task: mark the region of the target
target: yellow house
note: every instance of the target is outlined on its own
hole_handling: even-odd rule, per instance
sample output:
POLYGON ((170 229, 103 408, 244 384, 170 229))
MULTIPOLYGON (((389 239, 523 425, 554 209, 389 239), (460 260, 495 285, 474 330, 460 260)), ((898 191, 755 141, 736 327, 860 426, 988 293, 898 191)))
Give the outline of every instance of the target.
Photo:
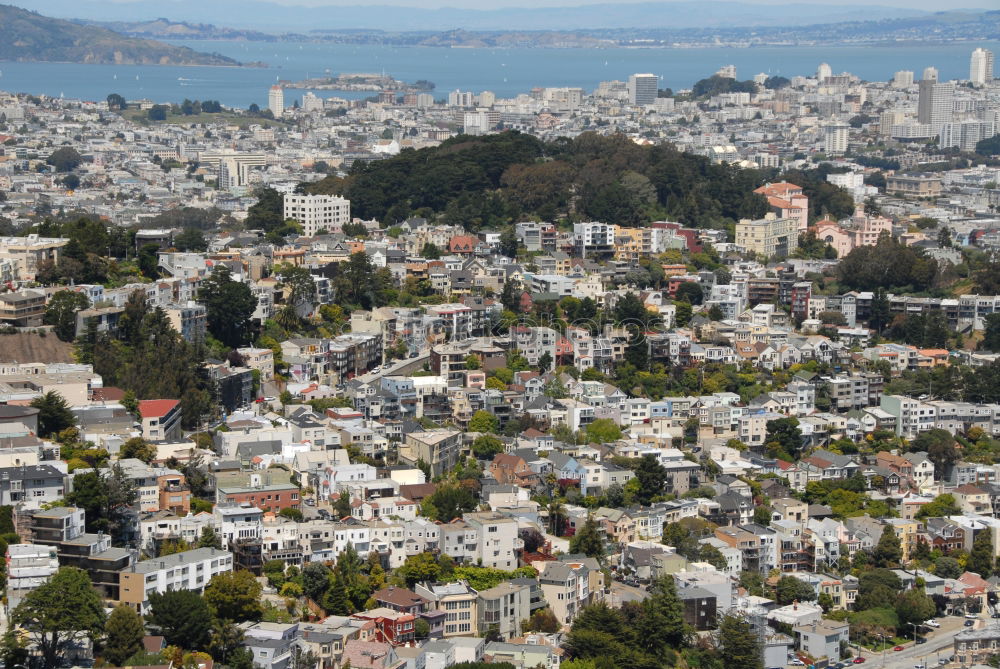
POLYGON ((892 518, 883 520, 887 529, 892 528, 899 539, 902 552, 902 562, 905 563, 910 560, 910 556, 916 545, 919 522, 914 520, 909 520, 898 518, 892 518))

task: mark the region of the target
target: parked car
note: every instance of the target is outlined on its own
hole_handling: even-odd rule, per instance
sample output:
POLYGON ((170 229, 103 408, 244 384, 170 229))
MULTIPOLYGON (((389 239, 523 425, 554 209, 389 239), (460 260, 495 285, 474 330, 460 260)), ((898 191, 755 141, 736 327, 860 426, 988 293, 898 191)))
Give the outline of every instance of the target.
POLYGON ((916 641, 914 642, 917 644, 923 644, 927 642, 927 639, 923 637, 917 637, 916 641))
POLYGON ((974 620, 967 620, 964 622, 964 626, 966 627, 970 627, 974 625, 974 620))
POLYGON ((856 664, 861 664, 865 662, 866 662, 866 658, 862 656, 859 656, 854 658, 853 663, 856 664))
POLYGON ((897 652, 905 650, 904 649, 904 647, 900 645, 896 645, 893 650, 897 652))
POLYGON ((924 625, 934 628, 938 628, 940 627, 940 623, 935 620, 932 619, 925 622, 924 625))

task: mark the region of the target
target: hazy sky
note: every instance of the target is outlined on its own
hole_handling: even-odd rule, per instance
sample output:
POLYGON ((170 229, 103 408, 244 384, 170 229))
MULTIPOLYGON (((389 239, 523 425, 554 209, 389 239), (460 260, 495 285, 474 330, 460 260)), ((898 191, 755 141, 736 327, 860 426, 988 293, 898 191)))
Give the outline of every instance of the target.
MULTIPOLYGON (((645 0, 492 0, 484 6, 483 0, 264 0, 273 3, 296 6, 390 5, 395 6, 421 7, 431 9, 446 7, 457 7, 469 9, 484 9, 510 7, 575 6, 589 4, 616 4, 641 2, 645 0)), ((973 9, 998 9, 998 0, 959 0, 956 7, 944 7, 940 0, 820 0, 815 4, 832 5, 878 5, 934 11, 953 10, 959 7, 973 9)), ((15 0, 11 3, 44 12, 46 0, 15 0)), ((749 4, 763 4, 772 5, 795 4, 784 0, 735 0, 749 4)), ((172 4, 170 0, 159 0, 155 3, 166 10, 172 4)), ((151 4, 150 0, 112 0, 125 3, 139 2, 151 4)), ((259 0, 247 0, 248 9, 259 0)), ((797 0, 804 4, 812 4, 812 0, 797 0)), ((88 4, 93 0, 79 0, 80 4, 88 4)))

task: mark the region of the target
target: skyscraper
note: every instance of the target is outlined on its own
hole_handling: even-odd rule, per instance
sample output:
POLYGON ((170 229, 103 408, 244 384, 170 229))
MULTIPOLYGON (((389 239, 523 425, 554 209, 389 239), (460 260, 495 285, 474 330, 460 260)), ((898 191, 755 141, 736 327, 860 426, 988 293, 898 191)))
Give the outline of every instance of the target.
POLYGON ((284 96, 282 87, 275 85, 269 89, 268 103, 268 107, 275 117, 279 117, 283 115, 284 109, 284 96))
POLYGON ((893 79, 893 86, 897 88, 904 88, 910 86, 914 83, 914 71, 902 70, 895 73, 893 79))
POLYGON ((824 138, 824 146, 826 154, 842 154, 846 152, 848 148, 849 128, 846 124, 832 124, 825 127, 824 138))
POLYGON ((919 83, 918 112, 918 123, 930 125, 932 133, 939 134, 942 124, 952 121, 954 102, 954 83, 939 83, 937 70, 931 66, 924 70, 923 78, 919 83))
POLYGON ((974 85, 981 86, 986 84, 993 80, 994 56, 993 52, 982 48, 976 48, 972 53, 970 61, 970 74, 969 79, 974 85))
POLYGON ((629 100, 632 105, 649 105, 654 103, 657 97, 658 89, 658 77, 653 74, 634 74, 629 77, 628 84, 629 100))
POLYGON ((818 67, 816 76, 817 80, 821 83, 826 80, 832 77, 832 69, 830 65, 826 63, 821 63, 818 67))

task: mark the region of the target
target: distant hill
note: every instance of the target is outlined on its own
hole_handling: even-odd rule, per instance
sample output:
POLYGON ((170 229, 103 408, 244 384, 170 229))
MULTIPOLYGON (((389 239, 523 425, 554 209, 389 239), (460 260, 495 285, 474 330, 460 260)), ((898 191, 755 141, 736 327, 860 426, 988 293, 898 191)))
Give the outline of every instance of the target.
POLYGON ((50 18, 27 10, 0 4, 0 61, 39 61, 102 64, 212 65, 219 66, 237 66, 239 62, 221 55, 201 53, 185 47, 178 47, 154 40, 131 38, 98 26, 81 25, 65 20, 50 18))
POLYGON ((863 7, 849 6, 827 0, 798 0, 789 4, 765 4, 744 0, 702 0, 646 1, 558 6, 539 6, 527 0, 519 7, 491 7, 488 2, 478 9, 394 6, 394 0, 331 4, 278 2, 274 0, 137 0, 126 2, 115 0, 10 0, 21 6, 38 7, 49 14, 76 19, 129 22, 148 21, 166 15, 172 19, 273 32, 321 29, 338 30, 362 28, 392 31, 506 30, 573 30, 593 28, 703 28, 788 26, 839 22, 859 19, 877 20, 928 15, 924 11, 879 5, 876 1, 863 7))
POLYGON ((85 25, 96 25, 130 37, 157 39, 203 39, 236 40, 273 41, 277 39, 275 35, 256 31, 219 27, 212 24, 173 21, 163 18, 146 21, 116 21, 106 22, 83 19, 74 19, 73 22, 85 25))

